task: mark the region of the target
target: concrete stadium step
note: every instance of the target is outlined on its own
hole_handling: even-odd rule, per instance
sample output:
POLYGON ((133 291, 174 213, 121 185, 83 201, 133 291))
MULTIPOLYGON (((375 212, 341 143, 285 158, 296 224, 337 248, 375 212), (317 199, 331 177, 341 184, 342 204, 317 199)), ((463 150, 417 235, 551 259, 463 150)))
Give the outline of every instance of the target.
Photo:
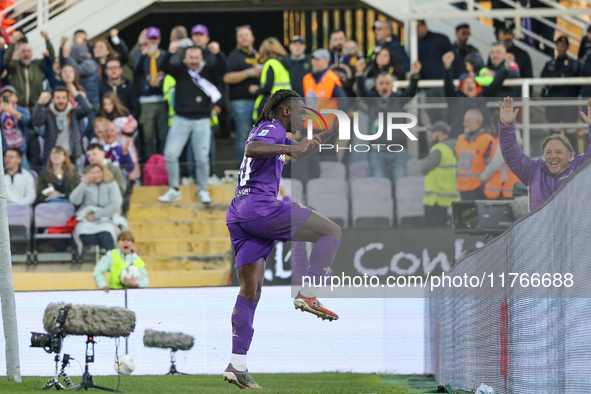
POLYGON ((218 255, 196 255, 174 256, 146 256, 144 260, 146 264, 146 268, 149 273, 153 271, 188 270, 230 270, 232 267, 232 256, 230 252, 218 255))
MULTIPOLYGON (((13 280, 15 291, 45 291, 68 290, 98 290, 95 282, 93 278, 92 272, 22 272, 24 273, 13 273, 13 280)), ((182 270, 148 271, 149 283, 149 288, 191 287, 214 286, 226 286, 230 284, 231 269, 211 269, 209 270, 192 270, 194 271, 182 270)))
MULTIPOLYGON (((158 203, 157 198, 162 195, 168 190, 168 186, 141 186, 134 188, 130 198, 131 204, 149 204, 158 203)), ((214 203, 230 203, 234 195, 236 184, 232 183, 224 183, 219 185, 209 185, 208 188, 210 195, 214 203)), ((183 199, 176 203, 198 203, 199 201, 198 194, 199 190, 197 186, 192 185, 190 186, 180 186, 179 189, 182 193, 183 199)))
POLYGON ((165 221, 191 221, 200 220, 204 221, 213 220, 225 220, 226 214, 228 207, 228 203, 213 203, 207 206, 199 203, 156 203, 152 204, 131 204, 127 217, 129 222, 145 222, 143 223, 154 222, 159 223, 165 221))
POLYGON ((152 222, 129 222, 131 230, 138 241, 159 240, 169 239, 190 238, 194 236, 213 237, 228 237, 229 235, 225 220, 221 219, 200 220, 190 221, 166 221, 156 223, 152 222))
POLYGON ((144 258, 148 256, 161 256, 184 255, 213 255, 222 254, 231 250, 231 242, 229 237, 212 237, 195 239, 194 238, 167 240, 155 240, 149 241, 137 240, 135 244, 137 253, 144 258))

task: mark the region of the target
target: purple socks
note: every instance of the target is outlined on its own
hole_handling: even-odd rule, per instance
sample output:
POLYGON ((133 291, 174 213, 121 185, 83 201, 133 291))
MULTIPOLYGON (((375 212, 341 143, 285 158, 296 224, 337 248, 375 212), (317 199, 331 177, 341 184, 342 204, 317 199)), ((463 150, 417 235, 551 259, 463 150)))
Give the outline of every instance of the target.
POLYGON ((231 317, 232 325, 232 353, 246 355, 249 349, 252 339, 254 331, 253 324, 254 315, 257 304, 247 299, 240 295, 239 294, 231 317))
POLYGON ((330 267, 333 262, 340 243, 337 239, 331 236, 324 236, 314 243, 310 257, 309 268, 306 276, 309 276, 313 283, 320 284, 321 282, 321 278, 327 275, 330 267))
POLYGON ((305 242, 297 242, 292 242, 290 261, 291 259, 292 277, 292 285, 302 285, 302 277, 305 276, 309 269, 309 264, 305 242))

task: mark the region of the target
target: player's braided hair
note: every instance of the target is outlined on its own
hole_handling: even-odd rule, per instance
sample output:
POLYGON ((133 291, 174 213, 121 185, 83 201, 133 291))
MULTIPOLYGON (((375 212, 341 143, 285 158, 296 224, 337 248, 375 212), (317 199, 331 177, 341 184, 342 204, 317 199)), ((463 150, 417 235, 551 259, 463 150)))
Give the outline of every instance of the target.
POLYGON ((290 105, 292 98, 300 98, 299 94, 293 90, 281 89, 274 93, 267 101, 263 108, 255 125, 255 127, 261 123, 266 120, 271 120, 273 111, 280 107, 283 108, 290 105))

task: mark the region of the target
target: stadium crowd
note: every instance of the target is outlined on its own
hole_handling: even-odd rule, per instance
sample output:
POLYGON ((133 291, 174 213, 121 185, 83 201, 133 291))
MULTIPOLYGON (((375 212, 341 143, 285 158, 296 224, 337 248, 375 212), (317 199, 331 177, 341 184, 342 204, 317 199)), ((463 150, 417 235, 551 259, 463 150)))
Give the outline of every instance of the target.
MULTIPOLYGON (((37 59, 22 32, 13 32, 8 43, 0 42, 0 71, 2 79, 0 118, 8 202, 32 207, 36 203, 68 202, 83 207, 77 214, 76 235, 80 245, 97 245, 106 250, 114 249, 118 233, 126 228, 124 203, 134 185, 153 185, 150 162, 157 155, 164 155, 169 190, 157 200, 169 203, 183 198, 178 184, 196 182, 201 203, 212 203, 207 188, 215 159, 215 128, 219 123, 218 117, 228 108, 234 123, 236 169, 242 162, 246 137, 268 98, 279 89, 294 89, 301 97, 317 98, 319 108, 341 108, 344 101, 348 107, 367 114, 366 119, 377 119, 377 111, 403 112, 403 105, 416 95, 451 98, 448 112, 429 111, 431 148, 420 164, 420 175, 426 176, 424 186, 427 223, 445 225, 450 202, 460 199, 494 199, 511 197, 513 185, 519 181, 502 159, 497 132, 498 110, 489 111, 486 104, 491 98, 520 96, 520 89, 502 86, 506 78, 533 77, 531 61, 527 52, 514 45, 514 25, 510 22, 498 26, 489 54, 482 54, 469 43, 470 27, 467 23, 458 24, 454 39, 430 30, 424 20, 418 23, 418 61, 410 65, 409 55, 389 22, 380 20, 373 25, 377 44, 365 55, 359 52, 358 45, 341 30, 331 32, 328 46, 308 54, 305 37, 292 36, 287 49, 274 37, 265 38, 258 49, 254 47, 256 28, 236 26, 236 46, 226 55, 202 23, 187 30, 183 25, 171 29, 169 48, 162 47, 163 31, 153 26, 143 30, 135 43, 125 43, 114 28, 107 37, 89 43, 85 30, 79 30, 71 37, 62 37, 57 52, 45 31, 46 51, 37 59), (417 89, 418 80, 444 79, 445 88, 417 89), (394 91, 394 81, 409 78, 411 83, 407 90, 394 91), (182 179, 179 165, 182 156, 189 164, 189 177, 182 179), (453 79, 459 79, 459 88, 454 86, 453 79)), ((582 41, 578 60, 571 60, 567 54, 569 42, 566 36, 557 37, 555 58, 546 63, 540 77, 591 76, 591 27, 582 41)), ((407 176, 406 136, 388 142, 405 147, 398 155, 372 151, 362 159, 367 160, 373 177, 391 177, 392 184, 407 176)), ((578 108, 549 107, 545 113, 550 123, 576 122, 578 108)), ((589 87, 555 86, 545 90, 546 97, 575 97, 588 95, 589 87)), ((319 177, 318 163, 311 162, 301 181, 319 177)), ((335 159, 350 164, 356 160, 351 153, 340 151, 335 159)), ((582 154, 566 139, 560 139, 569 151, 582 154)), ((368 123, 364 130, 374 130, 381 125, 368 123)))

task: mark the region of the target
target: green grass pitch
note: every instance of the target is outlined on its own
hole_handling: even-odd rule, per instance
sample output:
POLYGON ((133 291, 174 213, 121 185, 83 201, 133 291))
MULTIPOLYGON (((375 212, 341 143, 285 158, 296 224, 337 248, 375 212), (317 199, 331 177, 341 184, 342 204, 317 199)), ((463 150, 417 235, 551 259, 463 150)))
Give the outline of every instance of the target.
MULTIPOLYGON (((372 374, 334 373, 316 373, 314 374, 253 374, 254 379, 264 388, 263 393, 286 393, 307 394, 311 393, 334 394, 350 393, 354 394, 385 393, 398 394, 417 393, 417 391, 410 391, 385 382, 389 380, 388 377, 372 374)), ((120 390, 124 393, 137 394, 166 393, 182 394, 195 393, 236 393, 242 391, 235 386, 225 382, 221 375, 160 376, 121 376, 120 390)), ((48 378, 38 377, 22 377, 22 383, 8 383, 4 376, 0 381, 0 393, 48 393, 57 391, 53 388, 49 390, 40 390, 48 378)), ((117 387, 117 376, 94 376, 94 384, 113 388, 117 387)), ((92 389, 88 391, 79 392, 107 393, 104 391, 92 389)), ((80 383, 80 376, 72 377, 74 384, 80 383)))

